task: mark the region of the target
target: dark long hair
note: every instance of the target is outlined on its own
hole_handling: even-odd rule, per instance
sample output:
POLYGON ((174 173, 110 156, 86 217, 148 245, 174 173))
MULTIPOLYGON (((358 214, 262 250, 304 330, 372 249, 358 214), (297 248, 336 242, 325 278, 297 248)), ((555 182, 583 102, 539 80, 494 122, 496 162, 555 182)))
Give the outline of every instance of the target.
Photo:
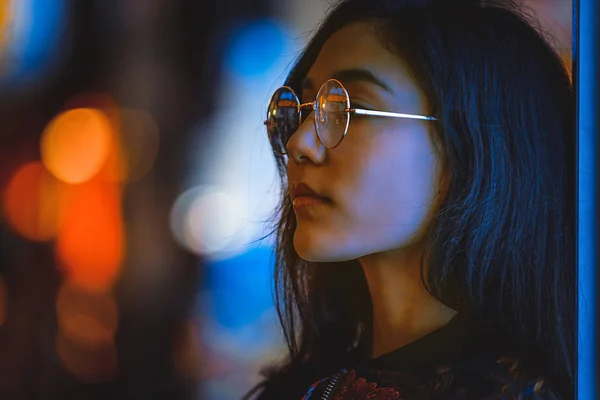
MULTIPOLYGON (((427 235, 422 273, 424 284, 434 297, 460 313, 468 313, 493 326, 518 345, 523 359, 542 374, 565 398, 573 397, 575 365, 575 158, 574 105, 568 72, 540 29, 526 13, 514 5, 469 0, 404 0, 346 0, 334 6, 300 57, 285 83, 297 91, 327 38, 342 27, 356 21, 373 21, 382 45, 400 55, 427 96, 432 113, 438 117, 433 134, 441 145, 451 177, 448 192, 427 235)), ((276 156, 282 183, 282 200, 275 229, 277 237, 275 281, 277 309, 289 350, 289 361, 282 367, 272 370, 266 388, 284 385, 289 394, 351 362, 369 358, 373 310, 364 274, 358 262, 318 263, 303 261, 294 250, 293 239, 296 221, 287 192, 285 160, 276 156)))

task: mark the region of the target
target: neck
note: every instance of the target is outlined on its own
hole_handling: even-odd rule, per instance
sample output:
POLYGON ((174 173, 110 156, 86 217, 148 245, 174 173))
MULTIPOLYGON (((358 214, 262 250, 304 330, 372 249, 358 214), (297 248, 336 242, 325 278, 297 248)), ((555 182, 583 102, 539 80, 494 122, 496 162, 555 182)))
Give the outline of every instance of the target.
POLYGON ((383 253, 379 253, 366 256, 359 260, 364 270, 372 300, 373 308, 373 332, 372 357, 374 358, 410 343, 444 326, 456 315, 455 311, 447 307, 429 294, 421 281, 420 271, 421 255, 421 248, 405 248, 383 253))

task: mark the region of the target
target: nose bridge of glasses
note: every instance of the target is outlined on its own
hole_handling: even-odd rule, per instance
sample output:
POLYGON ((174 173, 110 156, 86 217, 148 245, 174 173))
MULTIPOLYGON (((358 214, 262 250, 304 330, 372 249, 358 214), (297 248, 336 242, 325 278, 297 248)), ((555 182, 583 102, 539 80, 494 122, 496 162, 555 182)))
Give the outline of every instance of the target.
POLYGON ((312 102, 308 102, 304 103, 298 105, 298 113, 299 121, 300 123, 304 122, 309 115, 315 110, 316 105, 316 101, 312 102))
POLYGON ((313 142, 315 140, 317 140, 316 123, 314 112, 317 105, 316 101, 303 103, 298 105, 298 119, 299 119, 297 127, 290 137, 289 142, 295 141, 298 144, 302 142, 304 143, 303 148, 311 147, 313 142))
POLYGON ((312 101, 314 102, 308 102, 299 104, 298 106, 298 110, 301 111, 304 109, 308 108, 310 111, 314 111, 314 110, 316 106, 316 101, 312 101))

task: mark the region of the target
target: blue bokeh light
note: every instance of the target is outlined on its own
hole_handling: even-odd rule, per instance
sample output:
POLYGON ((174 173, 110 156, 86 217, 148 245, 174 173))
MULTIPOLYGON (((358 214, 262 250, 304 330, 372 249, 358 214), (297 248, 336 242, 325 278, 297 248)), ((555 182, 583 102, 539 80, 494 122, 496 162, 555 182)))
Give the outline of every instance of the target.
POLYGON ((273 308, 271 281, 274 256, 273 249, 258 246, 234 258, 218 261, 210 262, 205 265, 206 273, 204 285, 212 294, 211 309, 206 311, 213 318, 224 328, 234 330, 257 322, 263 314, 273 308))
POLYGON ((286 47, 285 40, 285 32, 281 24, 274 20, 268 19, 261 19, 248 22, 242 25, 236 30, 231 42, 227 48, 227 52, 225 58, 225 64, 231 73, 245 77, 258 77, 266 73, 277 61, 286 47))
POLYGON ((64 52, 59 47, 67 26, 67 10, 64 0, 19 0, 9 23, 11 36, 7 44, 5 65, 9 67, 0 77, 0 84, 5 87, 15 86, 33 83, 43 75, 64 52))

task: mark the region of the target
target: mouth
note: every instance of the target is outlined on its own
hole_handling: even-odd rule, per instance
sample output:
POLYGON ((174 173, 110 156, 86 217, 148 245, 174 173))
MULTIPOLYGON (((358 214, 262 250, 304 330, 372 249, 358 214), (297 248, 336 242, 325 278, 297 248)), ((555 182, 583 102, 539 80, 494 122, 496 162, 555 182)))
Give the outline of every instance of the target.
POLYGON ((293 204, 294 209, 298 210, 310 207, 331 203, 330 199, 313 190, 310 186, 302 182, 294 182, 292 191, 291 196, 293 204))
POLYGON ((293 207, 295 211, 297 211, 317 206, 325 205, 329 203, 327 199, 315 197, 307 196, 298 196, 293 201, 293 207))

